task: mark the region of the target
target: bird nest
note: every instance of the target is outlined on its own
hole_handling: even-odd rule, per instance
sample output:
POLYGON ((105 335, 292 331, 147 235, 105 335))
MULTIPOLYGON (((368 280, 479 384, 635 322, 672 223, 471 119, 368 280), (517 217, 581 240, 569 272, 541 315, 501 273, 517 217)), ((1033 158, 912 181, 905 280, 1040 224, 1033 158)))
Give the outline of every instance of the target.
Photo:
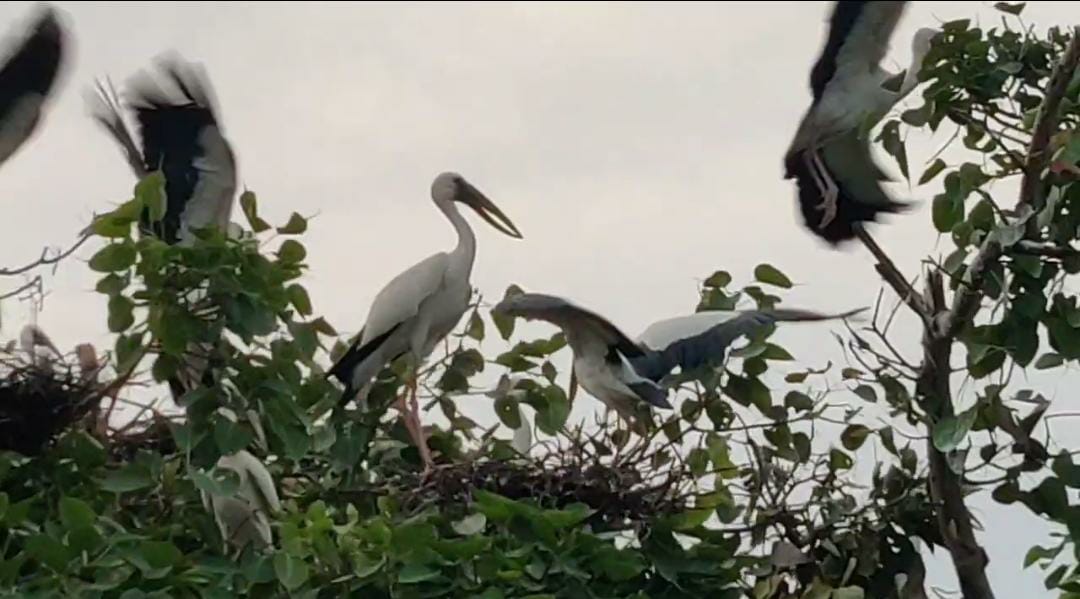
POLYGON ((453 511, 472 504, 479 489, 514 500, 525 500, 541 509, 562 509, 575 504, 583 504, 593 510, 588 523, 595 529, 611 531, 634 529, 665 516, 682 513, 693 503, 694 477, 679 464, 670 464, 663 468, 654 468, 655 454, 645 451, 629 456, 598 456, 577 443, 537 446, 528 458, 519 457, 507 459, 491 456, 438 465, 426 474, 402 470, 359 492, 369 498, 388 495, 398 496, 403 513, 414 514, 436 506, 442 511, 453 511))
POLYGON ((101 391, 98 385, 84 382, 75 367, 63 361, 53 361, 49 363, 35 363, 17 355, 0 355, 0 450, 12 450, 25 455, 37 455, 52 443, 59 434, 75 423, 83 421, 90 412, 101 403, 101 391))

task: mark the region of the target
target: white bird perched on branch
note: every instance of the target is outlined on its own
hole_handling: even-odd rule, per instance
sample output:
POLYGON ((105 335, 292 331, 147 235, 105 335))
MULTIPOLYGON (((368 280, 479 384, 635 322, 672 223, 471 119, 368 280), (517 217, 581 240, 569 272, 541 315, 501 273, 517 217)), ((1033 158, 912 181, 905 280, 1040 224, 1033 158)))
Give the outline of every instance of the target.
MULTIPOLYGON (((170 244, 191 244, 194 240, 193 231, 213 227, 231 235, 230 219, 237 185, 236 163, 233 151, 221 128, 211 85, 203 70, 176 57, 167 57, 158 61, 164 83, 143 72, 131 84, 128 105, 135 113, 139 143, 125 123, 118 98, 113 90, 99 82, 96 95, 90 98, 92 115, 112 136, 122 149, 136 177, 140 179, 155 171, 161 171, 165 178, 165 212, 161 222, 151 223, 148 210, 142 214, 140 221, 142 233, 156 236, 170 244)), ((185 358, 185 363, 168 382, 175 401, 201 383, 211 385, 207 356, 213 351, 210 344, 192 347, 185 358)), ((199 294, 196 289, 191 296, 196 299, 199 294)))
POLYGON ((868 133, 895 105, 916 87, 920 69, 936 31, 925 27, 915 34, 912 44, 912 63, 904 74, 893 74, 882 69, 879 64, 888 50, 890 38, 905 8, 904 1, 838 1, 834 5, 827 42, 811 73, 812 104, 803 118, 784 159, 786 179, 796 179, 798 198, 805 225, 811 232, 834 245, 853 238, 863 221, 875 221, 880 212, 900 212, 908 205, 894 201, 881 186, 881 181, 890 179, 873 160, 868 133))
POLYGON ((67 36, 59 21, 55 10, 47 5, 40 12, 30 29, 29 35, 13 48, 0 70, 0 165, 12 157, 36 131, 43 115, 45 104, 54 89, 65 53, 67 36))
MULTIPOLYGON (((260 550, 273 546, 273 539, 270 516, 281 509, 279 497, 271 474, 259 459, 246 450, 240 450, 233 454, 221 456, 217 463, 217 468, 231 470, 237 474, 241 485, 233 496, 220 496, 201 491, 202 501, 206 509, 211 511, 224 541, 235 548, 238 554, 249 544, 260 550)), ((265 447, 266 441, 259 421, 255 417, 252 421, 257 443, 265 447)), ((218 412, 233 421, 237 420, 235 413, 226 408, 220 408, 218 412)))
POLYGON ((672 408, 667 398, 669 390, 662 380, 676 368, 688 372, 721 363, 732 343, 739 337, 752 334, 757 329, 781 321, 819 321, 849 317, 863 309, 832 315, 793 309, 758 310, 741 312, 705 312, 659 321, 649 326, 635 342, 604 317, 560 297, 535 293, 525 293, 508 297, 495 306, 493 312, 506 316, 547 321, 561 328, 573 353, 573 375, 585 390, 614 411, 633 427, 638 426, 637 409, 644 404, 666 409, 672 408))
POLYGON ((431 196, 436 206, 448 218, 458 235, 458 244, 452 251, 436 253, 396 276, 376 295, 364 326, 355 342, 328 372, 346 386, 341 402, 349 402, 359 391, 361 405, 365 405, 369 384, 384 366, 404 355, 408 357, 407 390, 410 397, 408 407, 404 407, 406 427, 416 444, 426 469, 433 463, 422 431, 416 397, 417 370, 438 343, 452 331, 467 311, 472 291, 470 278, 476 251, 476 240, 473 231, 456 206, 460 203, 469 206, 494 228, 511 237, 522 238, 521 234, 508 217, 488 198, 459 174, 448 172, 439 175, 432 184, 431 196))

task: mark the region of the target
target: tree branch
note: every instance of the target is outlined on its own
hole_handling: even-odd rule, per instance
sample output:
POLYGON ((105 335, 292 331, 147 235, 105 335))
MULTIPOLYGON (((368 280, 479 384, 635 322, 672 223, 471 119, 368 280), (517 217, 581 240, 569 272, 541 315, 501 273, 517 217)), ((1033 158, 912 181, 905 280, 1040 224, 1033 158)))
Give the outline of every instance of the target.
POLYGON ((856 224, 853 229, 857 237, 868 249, 877 261, 875 268, 880 275, 894 290, 903 302, 907 305, 925 322, 933 315, 919 294, 908 280, 899 270, 889 257, 869 234, 861 224, 856 224))
POLYGON ((48 257, 49 248, 43 249, 40 257, 33 262, 21 267, 9 269, 0 269, 0 276, 13 276, 22 274, 40 266, 55 264, 59 262, 72 254, 82 246, 92 235, 88 233, 82 236, 74 245, 67 250, 53 257, 48 257))

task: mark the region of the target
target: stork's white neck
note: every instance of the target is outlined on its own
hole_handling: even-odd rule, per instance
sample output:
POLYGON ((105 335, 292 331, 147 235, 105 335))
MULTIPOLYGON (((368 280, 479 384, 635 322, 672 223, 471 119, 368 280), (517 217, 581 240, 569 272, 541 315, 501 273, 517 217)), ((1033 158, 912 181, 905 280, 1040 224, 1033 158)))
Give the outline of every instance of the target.
POLYGON ((458 243, 453 253, 465 261, 466 272, 470 271, 474 260, 476 248, 476 239, 472 229, 458 209, 456 202, 444 202, 436 201, 435 203, 446 216, 451 223, 458 235, 458 243))

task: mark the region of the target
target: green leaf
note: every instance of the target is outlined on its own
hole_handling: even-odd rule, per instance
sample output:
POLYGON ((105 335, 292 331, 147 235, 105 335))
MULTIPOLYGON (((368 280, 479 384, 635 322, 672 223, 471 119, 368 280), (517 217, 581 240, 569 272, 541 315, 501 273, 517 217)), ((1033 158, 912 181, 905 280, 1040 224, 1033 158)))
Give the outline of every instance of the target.
POLYGON ((842 451, 834 448, 830 450, 829 459, 829 468, 833 471, 850 469, 853 465, 853 461, 851 457, 842 451))
POLYGON ((89 267, 93 270, 99 272, 114 272, 127 270, 135 263, 137 255, 134 245, 129 241, 118 243, 112 243, 101 248, 89 259, 89 267))
POLYGON ((856 387, 853 392, 865 401, 873 403, 877 401, 877 398, 875 389, 869 385, 861 384, 856 387))
POLYGON ((774 267, 768 264, 759 264, 754 271, 754 275, 756 280, 762 283, 771 285, 782 288, 792 288, 792 283, 788 277, 774 267))
POLYGON ((91 229, 95 235, 107 238, 124 238, 129 236, 131 232, 131 226, 132 220, 119 218, 114 214, 109 213, 99 216, 94 219, 91 225, 91 229))
POLYGON ((226 417, 217 417, 214 429, 214 436, 216 444, 223 455, 229 455, 247 447, 253 439, 253 434, 246 428, 226 417))
POLYGON ((150 567, 154 569, 168 568, 178 565, 183 558, 183 554, 173 543, 166 541, 146 541, 140 544, 139 549, 140 554, 150 567))
POLYGON ((976 406, 958 415, 944 418, 934 424, 933 441, 935 448, 944 453, 950 452, 957 448, 964 439, 974 423, 977 415, 976 406))
POLYGON ((400 571, 398 575, 398 583, 405 585, 417 584, 435 579, 441 575, 439 571, 423 564, 411 563, 404 566, 400 571))
POLYGON ((55 539, 45 534, 37 534, 26 539, 25 543, 26 551, 31 557, 58 572, 64 572, 68 564, 73 557, 66 546, 55 539))
POLYGON ((844 447, 850 451, 854 451, 863 445, 867 437, 871 431, 868 427, 860 424, 852 424, 847 427, 841 435, 841 440, 844 447))
POLYGON ((786 395, 784 401, 786 407, 798 411, 808 411, 812 409, 814 404, 812 399, 806 394, 796 391, 789 391, 786 395))
POLYGON ((285 589, 289 591, 293 591, 303 585, 309 579, 309 569, 306 563, 301 559, 284 552, 279 552, 274 557, 274 569, 278 580, 285 589))
POLYGON ((994 8, 1000 11, 1011 15, 1018 16, 1020 15, 1026 6, 1026 2, 1013 3, 1005 2, 998 2, 994 4, 994 8))
POLYGON ((834 589, 830 599, 865 599, 864 591, 861 587, 853 586, 834 589))
POLYGON ((86 503, 79 499, 71 497, 63 497, 59 504, 61 519, 65 526, 69 530, 82 527, 92 527, 96 520, 96 515, 92 508, 86 503))
POLYGON ((475 513, 460 520, 452 523, 452 529, 460 535, 465 536, 471 536, 481 533, 484 529, 487 521, 486 516, 482 513, 475 513))
POLYGON ((1026 555, 1022 566, 1026 568, 1040 561, 1047 561, 1055 559, 1060 552, 1063 546, 1055 548, 1045 548, 1037 545, 1030 548, 1026 555))
POLYGON ((133 312, 134 308, 134 302, 125 296, 121 295, 114 295, 109 298, 108 307, 108 325, 110 332, 119 333, 126 331, 134 324, 135 320, 133 312))
POLYGON ((465 334, 476 341, 483 341, 485 334, 485 327, 483 319, 480 316, 478 312, 474 311, 471 316, 469 324, 465 334))
POLYGON ((905 179, 910 179, 909 175, 905 144, 900 135, 899 130, 900 122, 897 120, 890 120, 883 128, 877 139, 882 142, 882 146, 888 154, 894 157, 905 179))
POLYGON ((310 298, 306 289, 299 284, 292 284, 286 289, 290 302, 296 309, 298 313, 304 316, 310 316, 313 312, 312 304, 310 298))
POLYGON ((284 241, 278 251, 278 258, 282 263, 295 264, 301 263, 305 259, 307 254, 304 245, 297 241, 291 239, 284 241))
POLYGON ((1039 357, 1034 364, 1035 368, 1041 370, 1055 368, 1062 365, 1064 362, 1064 358, 1060 355, 1056 353, 1050 352, 1039 357))
POLYGON ((155 482, 152 478, 149 469, 139 463, 129 463, 120 469, 109 473, 100 483, 101 487, 107 491, 119 494, 138 490, 154 486, 155 482))
POLYGON ((250 191, 245 191, 241 196, 239 201, 243 212, 249 223, 255 233, 260 233, 271 228, 271 226, 257 215, 257 200, 255 194, 250 191))
POLYGON ((521 416, 517 401, 508 395, 504 395, 497 398, 494 405, 496 413, 502 423, 506 426, 512 429, 518 429, 521 425, 521 416))
POLYGON ((95 288, 97 292, 110 296, 119 295, 128 285, 128 280, 124 277, 111 273, 99 280, 95 288))
POLYGON ((277 232, 283 234, 303 234, 308 228, 307 219, 301 216, 297 213, 293 211, 286 225, 277 229, 277 232))
POLYGON ((626 549, 620 550, 613 547, 604 547, 593 555, 592 564, 593 568, 607 578, 616 582, 630 580, 637 576, 646 568, 639 553, 626 549))
POLYGON ((194 469, 189 470, 189 476, 198 489, 209 494, 219 496, 226 497, 234 495, 238 491, 240 484, 240 480, 237 473, 227 468, 214 468, 210 474, 194 469))
POLYGON ((135 199, 147 210, 150 222, 157 222, 163 219, 166 211, 165 190, 166 179, 162 171, 154 171, 145 176, 135 186, 135 199))
POLYGON ((918 181, 918 185, 922 185, 931 181, 946 168, 946 163, 939 158, 936 159, 926 168, 918 181))
POLYGON ((715 272, 704 281, 704 286, 714 288, 724 288, 733 281, 731 275, 726 271, 720 270, 715 272))

